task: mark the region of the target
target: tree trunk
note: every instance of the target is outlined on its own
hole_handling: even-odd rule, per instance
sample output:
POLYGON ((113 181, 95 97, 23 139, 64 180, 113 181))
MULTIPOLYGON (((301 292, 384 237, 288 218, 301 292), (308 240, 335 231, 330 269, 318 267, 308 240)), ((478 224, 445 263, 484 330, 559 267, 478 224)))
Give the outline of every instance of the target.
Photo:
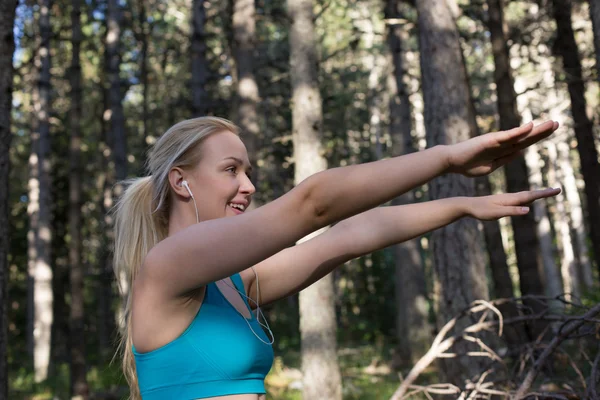
MULTIPOLYGON (((476 135, 474 128, 466 70, 462 60, 458 31, 446 1, 423 0, 416 3, 418 13, 422 79, 425 108, 425 120, 428 146, 457 143, 476 135)), ((474 219, 464 218, 432 233, 432 240, 438 309, 437 323, 440 327, 477 299, 488 299, 485 277, 485 264, 481 244, 483 240, 474 219)), ((458 174, 449 174, 430 181, 431 200, 456 196, 473 196, 475 192, 474 181, 458 174)), ((443 372, 450 382, 458 384, 484 370, 484 361, 473 357, 461 357, 448 362, 442 362, 443 372)), ((455 348, 457 353, 469 352, 467 344, 463 343, 455 348)), ((466 326, 456 326, 460 330, 466 326)))
POLYGON ((563 187, 563 192, 570 209, 570 228, 574 233, 576 255, 578 266, 578 275, 583 290, 591 289, 593 285, 593 275, 588 252, 587 239, 583 217, 581 202, 573 168, 570 157, 570 148, 568 142, 564 141, 559 141, 555 144, 557 148, 558 166, 561 172, 561 176, 560 181, 563 187))
MULTIPOLYGON (((115 176, 117 183, 127 177, 127 153, 125 125, 122 102, 122 91, 120 77, 120 64, 121 60, 120 47, 120 41, 122 17, 119 0, 108 0, 107 20, 108 26, 106 40, 106 50, 108 58, 108 78, 110 83, 109 96, 110 117, 109 120, 110 143, 114 162, 115 176)), ((117 187, 115 195, 119 197, 123 188, 117 187)))
MULTIPOLYGON (((286 0, 290 21, 290 67, 292 87, 292 127, 295 167, 295 183, 298 184, 309 176, 327 168, 327 162, 323 156, 322 139, 322 102, 318 87, 317 56, 313 18, 313 7, 312 0, 286 0)), ((341 376, 336 355, 336 325, 333 280, 331 273, 299 294, 303 382, 303 399, 341 400, 341 376)))
MULTIPOLYGON (((500 118, 500 130, 507 130, 519 126, 521 122, 517 109, 517 105, 507 43, 503 29, 503 11, 502 0, 488 0, 488 26, 490 30, 495 69, 494 74, 498 99, 498 110, 500 118)), ((522 295, 544 295, 544 290, 541 267, 538 261, 539 247, 536 231, 536 224, 534 212, 523 215, 511 217, 520 279, 520 287, 522 295)), ((528 181, 529 173, 524 156, 521 155, 504 167, 508 192, 530 191, 530 186, 528 181)), ((540 302, 535 301, 528 304, 534 312, 539 312, 543 306, 540 302)), ((532 326, 534 338, 544 329, 539 323, 532 326)))
MULTIPOLYGON (((548 212, 545 200, 537 201, 532 204, 533 213, 537 221, 537 230, 540 246, 540 254, 543 260, 545 281, 545 294, 550 297, 556 297, 563 293, 563 287, 561 277, 555 261, 553 238, 548 212)), ((538 151, 539 146, 535 144, 526 150, 526 158, 530 174, 531 189, 538 190, 544 188, 541 167, 541 160, 538 151)))
MULTIPOLYGON (((431 328, 428 322, 428 306, 425 282, 424 269, 420 253, 421 247, 418 237, 395 246, 395 297, 397 313, 396 318, 396 335, 398 342, 393 363, 397 367, 412 365, 429 350, 431 342, 431 328)), ((416 151, 412 141, 413 120, 408 88, 405 82, 407 73, 406 58, 401 45, 408 40, 408 34, 405 29, 399 22, 388 24, 387 40, 390 51, 394 69, 393 74, 389 75, 388 83, 390 96, 389 102, 390 122, 390 135, 392 139, 392 156, 398 156, 416 151)), ((389 20, 399 19, 403 16, 398 11, 398 0, 386 0, 385 18, 389 20)), ((393 205, 409 204, 415 201, 414 192, 410 191, 394 200, 393 205)))
POLYGON ((144 145, 148 134, 148 64, 147 60, 148 50, 148 36, 152 33, 151 29, 147 29, 148 23, 146 13, 146 6, 145 1, 139 1, 140 11, 140 20, 142 32, 142 45, 140 61, 141 67, 140 73, 141 79, 141 83, 143 87, 142 96, 142 106, 143 129, 144 145))
POLYGON ((566 74, 569 94, 571 99, 571 108, 577 142, 577 146, 581 161, 581 168, 585 183, 585 191, 587 203, 588 218, 587 219, 591 234, 591 239, 596 267, 600 269, 600 179, 600 165, 592 128, 592 124, 586 113, 585 90, 579 53, 575 39, 571 21, 571 0, 553 0, 553 12, 557 25, 557 39, 554 50, 563 60, 563 67, 566 74))
MULTIPOLYGON (((561 270, 563 289, 567 301, 572 301, 572 295, 579 299, 581 294, 580 287, 579 276, 572 244, 568 216, 565 207, 565 199, 562 192, 555 197, 556 203, 556 207, 555 230, 562 245, 561 270)), ((558 175, 559 170, 558 165, 558 158, 556 146, 551 140, 545 143, 548 154, 548 161, 549 165, 548 174, 548 184, 552 187, 559 187, 562 180, 558 175)))
MULTIPOLYGON (((119 0, 109 0, 106 17, 107 21, 106 52, 108 60, 108 69, 107 74, 110 85, 108 93, 108 103, 109 111, 107 140, 114 164, 114 182, 107 181, 108 187, 115 187, 111 194, 113 200, 106 206, 109 210, 114 200, 122 194, 124 189, 122 182, 127 176, 127 152, 125 126, 122 102, 122 90, 120 82, 120 64, 121 60, 120 49, 120 39, 122 16, 119 0)), ((119 284, 120 294, 123 306, 129 290, 126 276, 117 277, 119 284)), ((112 226, 106 232, 108 239, 112 239, 112 226)), ((119 320, 122 321, 122 316, 118 316, 119 320)))
POLYGON ((361 38, 364 48, 358 55, 363 69, 370 72, 367 79, 367 96, 366 101, 368 108, 369 115, 368 132, 369 133, 368 140, 372 144, 371 157, 376 160, 383 159, 383 147, 384 139, 383 134, 384 110, 389 105, 388 92, 383 88, 387 79, 387 70, 390 66, 386 57, 382 52, 376 52, 372 49, 379 48, 384 44, 380 42, 382 38, 374 21, 373 9, 379 6, 379 2, 369 1, 363 1, 357 3, 354 9, 354 25, 361 33, 361 38))
POLYGON ((81 134, 82 98, 80 52, 80 47, 82 39, 81 22, 81 0, 72 0, 71 20, 72 32, 72 58, 70 71, 71 89, 71 108, 70 123, 71 127, 70 150, 69 193, 69 237, 70 291, 71 295, 70 312, 70 360, 71 396, 78 396, 82 399, 88 399, 88 387, 86 377, 85 342, 84 337, 84 304, 83 281, 81 224, 82 190, 81 183, 82 177, 81 154, 82 139, 81 134))
POLYGON ((258 176, 259 168, 258 164, 260 145, 260 132, 257 108, 259 101, 259 93, 254 71, 254 57, 256 36, 255 21, 255 0, 233 0, 233 33, 234 39, 233 50, 237 73, 237 122, 243 133, 242 138, 247 148, 253 170, 252 177, 254 182, 259 181, 258 176))
MULTIPOLYGON (((510 298, 514 296, 514 292, 513 283, 509 271, 506 253, 503 242, 500 224, 498 221, 483 221, 482 225, 490 267, 492 273, 494 293, 496 298, 510 298)), ((494 32, 491 34, 495 57, 498 50, 496 42, 499 36, 503 38, 502 23, 502 16, 498 14, 498 10, 494 8, 495 4, 489 4, 488 10, 490 30, 494 32)), ((505 333, 505 341, 511 346, 517 346, 522 344, 527 338, 527 334, 521 325, 514 325, 506 328, 505 333)), ((489 177, 480 177, 475 180, 476 190, 477 196, 487 196, 492 194, 492 189, 489 177)), ((499 309, 505 318, 515 317, 519 315, 519 311, 513 303, 509 302, 499 306, 499 309)), ((471 100, 471 109, 474 117, 475 111, 474 104, 471 100)), ((507 61, 508 58, 499 60, 503 62, 507 61)), ((510 70, 506 69, 505 71, 510 75, 510 70)), ((500 108, 500 95, 498 108, 500 108)), ((496 73, 498 73, 498 68, 495 69, 496 73)), ((509 99, 503 98, 504 102, 509 99)), ((502 58, 502 54, 497 56, 502 58)))
POLYGON ((600 83, 600 0, 588 0, 590 7, 590 15, 592 23, 593 29, 594 44, 596 61, 596 78, 600 83))
POLYGON ((53 320, 52 308, 53 304, 51 256, 51 238, 50 219, 51 215, 50 182, 50 162, 49 158, 50 144, 50 126, 49 122, 50 104, 50 43, 51 37, 50 14, 51 5, 49 0, 43 0, 40 5, 39 24, 41 41, 36 57, 39 64, 38 83, 34 91, 33 99, 35 112, 32 140, 32 152, 29 162, 30 167, 29 198, 28 212, 30 220, 29 245, 29 271, 31 286, 30 293, 32 322, 28 327, 33 330, 31 334, 35 382, 41 382, 47 378, 50 357, 51 331, 53 320))
POLYGON ((208 80, 209 71, 208 64, 206 57, 206 40, 205 29, 206 19, 205 0, 193 0, 191 52, 192 62, 192 82, 191 86, 192 94, 192 112, 194 117, 206 115, 209 111, 208 96, 206 85, 208 80))
POLYGON ((13 71, 12 59, 15 48, 13 30, 17 0, 0 0, 0 130, 0 399, 8 399, 8 315, 8 266, 9 238, 9 217, 10 213, 9 200, 10 155, 9 151, 12 139, 11 130, 11 117, 13 82, 13 71))
MULTIPOLYGON (((483 230, 493 283, 494 294, 495 298, 510 298, 514 297, 514 292, 513 283, 511 278, 507 261, 507 257, 502 238, 502 233, 499 221, 482 221, 483 230)), ((504 326, 504 339, 509 346, 516 349, 528 340, 528 335, 523 326, 519 324, 504 326)), ((476 179, 476 194, 479 196, 487 196, 493 194, 489 177, 485 177, 480 177, 476 179)), ((497 306, 505 319, 519 316, 519 312, 516 306, 513 302, 508 302, 497 306)))
MULTIPOLYGON (((97 256, 98 262, 98 275, 97 300, 98 310, 97 314, 98 322, 98 340, 101 359, 108 361, 113 349, 113 334, 117 332, 112 304, 115 296, 112 286, 115 277, 112 265, 112 259, 110 255, 110 244, 114 237, 110 218, 108 211, 112 205, 111 187, 114 180, 114 173, 109 167, 110 161, 108 141, 108 125, 103 117, 100 124, 102 128, 99 140, 100 154, 99 168, 100 172, 95 190, 99 193, 98 203, 99 213, 104 234, 101 238, 102 243, 99 247, 97 256)), ((103 97, 104 109, 108 109, 108 95, 106 90, 103 97)))
POLYGON ((138 39, 141 43, 140 56, 140 83, 142 87, 142 147, 147 146, 148 128, 148 122, 149 118, 148 111, 148 49, 148 36, 152 33, 151 24, 147 22, 146 0, 138 0, 139 15, 138 20, 138 27, 139 31, 138 35, 138 39))

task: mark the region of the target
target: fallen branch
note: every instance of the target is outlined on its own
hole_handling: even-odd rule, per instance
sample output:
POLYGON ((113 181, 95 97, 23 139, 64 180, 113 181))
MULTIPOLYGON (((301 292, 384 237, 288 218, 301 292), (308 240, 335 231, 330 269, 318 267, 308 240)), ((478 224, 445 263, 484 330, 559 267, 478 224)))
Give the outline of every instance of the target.
MULTIPOLYGON (((565 300, 563 295, 552 298, 537 296, 524 296, 518 299, 500 299, 493 301, 476 301, 457 316, 448 321, 437 334, 429 350, 413 367, 389 400, 401 400, 418 393, 425 395, 428 399, 432 399, 431 394, 461 394, 457 399, 466 400, 499 395, 514 399, 541 396, 545 398, 564 399, 577 393, 570 389, 563 393, 528 392, 544 364, 561 343, 566 340, 584 336, 590 336, 594 333, 593 329, 580 329, 586 324, 599 326, 600 303, 591 308, 565 300), (547 344, 542 342, 548 331, 541 333, 533 343, 525 344, 527 349, 520 359, 519 376, 526 371, 528 365, 533 364, 516 392, 497 389, 493 385, 506 380, 485 382, 491 371, 486 371, 473 381, 466 381, 462 389, 450 383, 425 386, 414 385, 415 381, 420 375, 435 359, 459 357, 458 353, 449 351, 456 343, 462 340, 471 342, 480 346, 480 351, 468 351, 459 356, 484 356, 503 364, 502 358, 489 346, 473 335, 497 327, 500 336, 505 325, 530 322, 535 320, 546 320, 562 323, 555 333, 555 337, 547 344), (510 301, 517 302, 530 301, 545 303, 546 309, 539 312, 508 319, 504 319, 496 306, 510 301), (573 309, 586 309, 585 315, 550 314, 552 307, 547 304, 553 301, 561 302, 573 309), (482 313, 476 321, 459 332, 451 336, 448 335, 462 317, 482 313), (486 320, 492 311, 498 316, 497 320, 486 320), (543 349, 538 359, 535 351, 543 349)), ((596 384, 600 371, 600 347, 592 369, 589 385, 573 359, 565 352, 569 363, 576 373, 584 391, 591 394, 591 398, 598 398, 596 384)), ((514 382, 514 378, 505 382, 514 382)), ((517 387, 514 383, 509 387, 517 387)))
MULTIPOLYGON (((444 339, 446 335, 456 324, 456 322, 464 316, 469 314, 491 309, 498 315, 501 322, 502 318, 501 313, 491 303, 484 301, 475 301, 470 308, 464 311, 458 316, 448 321, 436 336, 428 352, 418 361, 392 396, 390 400, 400 400, 422 372, 428 366, 437 358, 450 357, 455 355, 445 354, 446 351, 460 339, 471 338, 463 333, 444 339)), ((486 322, 481 320, 469 327, 469 333, 474 333, 482 330, 486 322)), ((488 353, 491 358, 499 357, 494 353, 488 353)), ((485 351, 483 353, 489 352, 485 351)))
POLYGON ((558 345, 566 339, 568 338, 569 334, 575 331, 585 323, 587 318, 592 318, 600 313, 600 304, 597 304, 585 314, 582 318, 577 318, 573 321, 563 324, 559 330, 558 334, 552 340, 530 370, 516 393, 515 399, 518 400, 522 399, 530 388, 537 375, 549 356, 558 345))

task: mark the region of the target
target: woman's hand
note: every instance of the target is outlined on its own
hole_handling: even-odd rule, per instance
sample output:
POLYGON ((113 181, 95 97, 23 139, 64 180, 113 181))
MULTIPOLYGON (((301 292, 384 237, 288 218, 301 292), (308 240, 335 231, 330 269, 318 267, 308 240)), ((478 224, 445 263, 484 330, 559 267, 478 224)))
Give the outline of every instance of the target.
POLYGON ((558 123, 554 121, 548 121, 534 127, 533 123, 529 123, 520 127, 509 130, 485 134, 453 145, 448 145, 448 152, 449 172, 459 173, 471 177, 480 176, 488 174, 517 157, 523 149, 549 136, 558 128, 558 123))
POLYGON ((540 199, 555 196, 562 190, 550 188, 544 190, 526 191, 522 192, 501 194, 486 196, 465 198, 466 200, 467 214, 481 220, 493 220, 508 216, 517 216, 526 214, 530 211, 528 205, 534 201, 540 199))

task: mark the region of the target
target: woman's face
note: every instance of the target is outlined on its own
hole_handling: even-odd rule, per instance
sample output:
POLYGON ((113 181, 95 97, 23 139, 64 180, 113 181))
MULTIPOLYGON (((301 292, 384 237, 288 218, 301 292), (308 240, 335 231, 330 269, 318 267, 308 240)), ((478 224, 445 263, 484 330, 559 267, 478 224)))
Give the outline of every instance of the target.
POLYGON ((191 172, 191 176, 188 182, 196 200, 200 221, 238 215, 244 212, 250 204, 255 188, 250 179, 251 169, 246 148, 238 136, 228 131, 223 131, 209 136, 203 141, 200 149, 201 155, 201 161, 191 172))

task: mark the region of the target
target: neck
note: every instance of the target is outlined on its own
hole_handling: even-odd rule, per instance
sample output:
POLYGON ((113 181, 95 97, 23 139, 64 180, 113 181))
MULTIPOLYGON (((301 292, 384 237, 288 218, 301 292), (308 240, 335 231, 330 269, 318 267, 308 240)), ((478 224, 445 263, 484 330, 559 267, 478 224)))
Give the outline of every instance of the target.
POLYGON ((186 202, 184 201, 178 201, 174 208, 173 206, 169 216, 168 231, 168 236, 171 236, 182 230, 183 230, 196 223, 196 216, 193 205, 193 203, 191 200, 186 202))

